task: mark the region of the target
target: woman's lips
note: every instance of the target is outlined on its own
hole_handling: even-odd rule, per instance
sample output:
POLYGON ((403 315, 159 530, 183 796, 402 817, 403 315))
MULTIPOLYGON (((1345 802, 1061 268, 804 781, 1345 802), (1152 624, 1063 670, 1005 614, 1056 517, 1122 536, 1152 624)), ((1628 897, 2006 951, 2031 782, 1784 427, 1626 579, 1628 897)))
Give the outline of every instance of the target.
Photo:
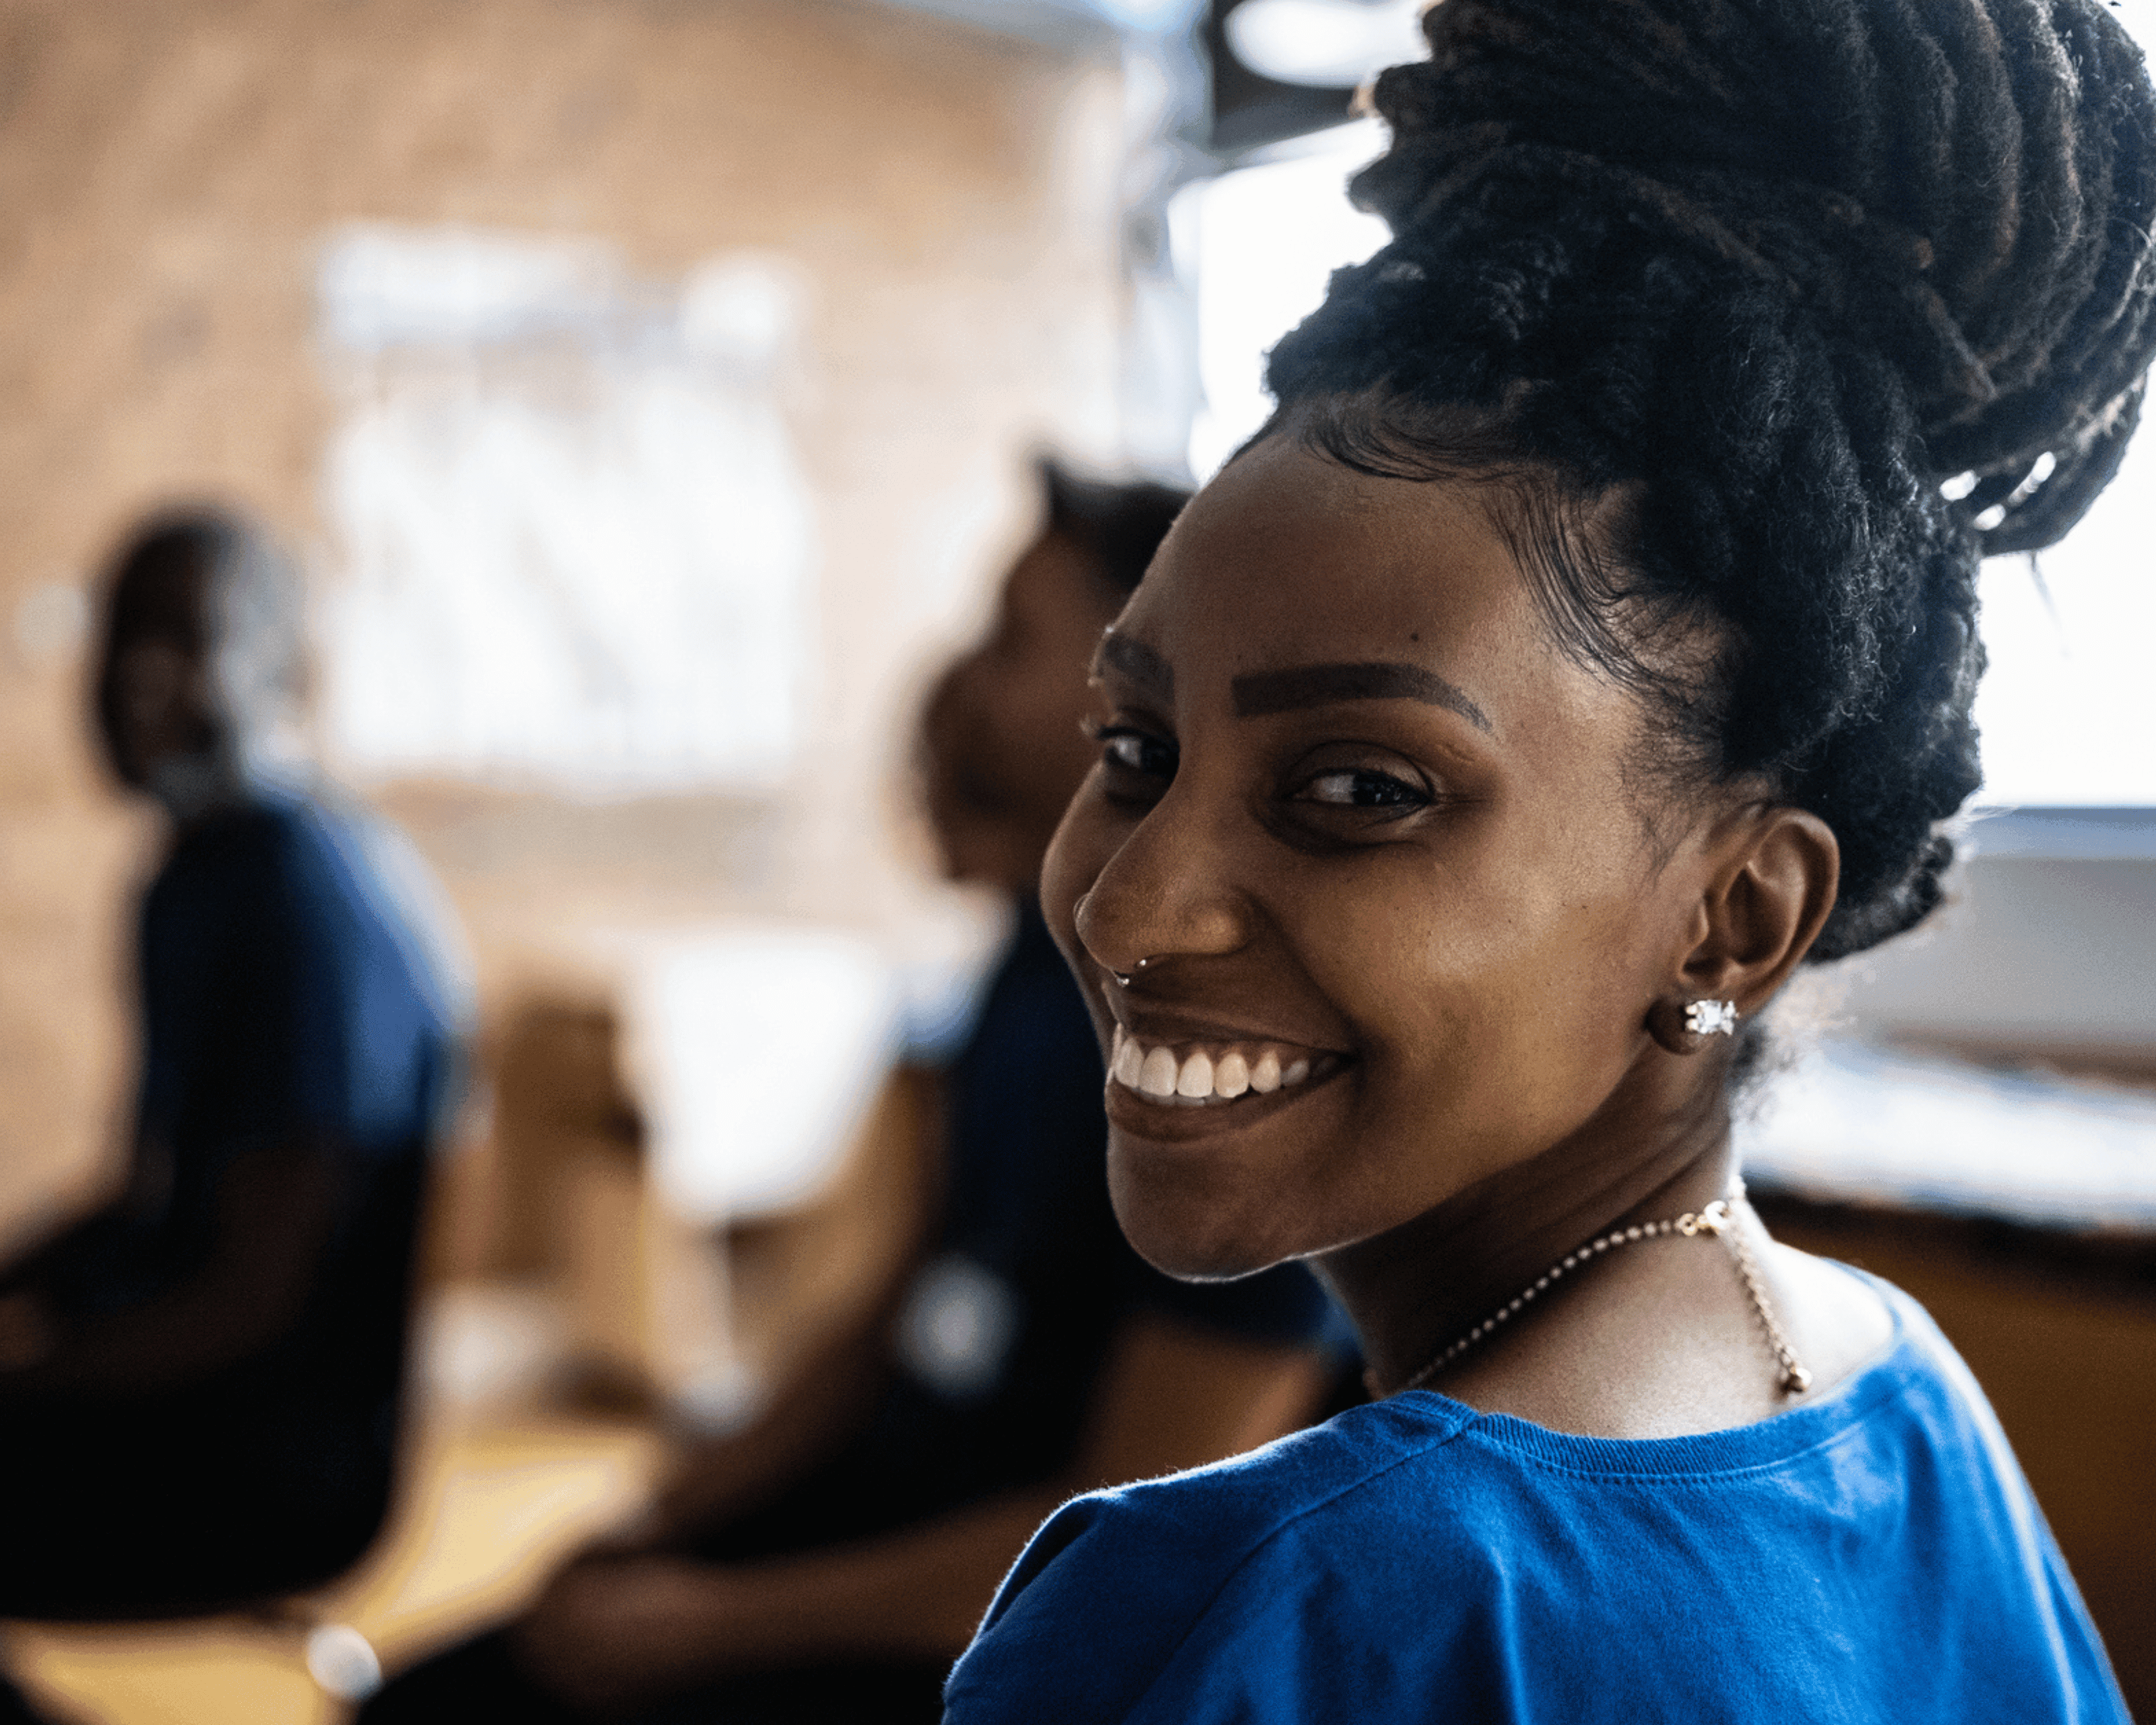
POLYGON ((1151 1040, 1128 1032, 1119 1023, 1115 1028, 1109 1067, 1109 1081, 1144 1102, 1162 1107, 1218 1108, 1243 1105, 1328 1076, 1342 1064, 1342 1057, 1330 1052, 1272 1041, 1194 1042, 1151 1040))

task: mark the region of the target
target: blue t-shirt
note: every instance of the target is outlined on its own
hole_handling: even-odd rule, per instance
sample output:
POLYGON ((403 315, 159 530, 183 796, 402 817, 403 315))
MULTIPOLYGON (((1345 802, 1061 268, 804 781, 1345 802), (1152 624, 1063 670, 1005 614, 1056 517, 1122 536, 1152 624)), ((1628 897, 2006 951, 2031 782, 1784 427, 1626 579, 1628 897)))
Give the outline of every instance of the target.
POLYGON ((430 1135, 446 1098, 457 1006, 436 937, 413 901, 416 866, 393 834, 370 818, 292 791, 264 791, 253 803, 211 819, 177 845, 144 901, 140 948, 145 1040, 140 1124, 184 1156, 214 1142, 226 1151, 314 1129, 363 1154, 385 1154, 430 1135))
POLYGON ((424 1153, 456 1091, 460 988, 415 889, 417 866, 389 829, 294 788, 264 787, 247 805, 221 812, 182 834, 144 898, 137 942, 143 1044, 136 1130, 144 1151, 165 1158, 160 1200, 90 1227, 57 1271, 54 1294, 67 1308, 106 1312, 154 1296, 198 1267, 217 1234, 222 1178, 234 1155, 308 1142, 336 1155, 344 1168, 342 1207, 357 1214, 370 1188, 424 1153))
POLYGON ((259 1235, 228 1242, 234 1159, 249 1154, 319 1158, 326 1199, 324 1232, 292 1320, 248 1352, 168 1384, 57 1391, 0 1422, 0 1474, 32 1484, 35 1501, 0 1506, 0 1550, 30 1555, 0 1567, 0 1605, 36 1616, 185 1613, 318 1585, 351 1566, 378 1529, 393 1489, 404 1382, 411 1269, 426 1156, 454 1092, 462 1001, 408 851, 380 824, 294 789, 263 787, 246 805, 222 810, 182 831, 143 901, 139 952, 142 1029, 139 1168, 130 1201, 90 1219, 57 1244, 44 1273, 53 1303, 72 1314, 122 1312, 182 1286, 219 1251, 246 1251, 259 1235))
POLYGON ((1074 1500, 1044 1525, 1008 1579, 946 1689, 949 1725, 1312 1721, 1837 1721, 1950 1725, 2128 1719, 2097 1635, 1994 1417, 1964 1366, 1916 1303, 1882 1284, 1897 1331, 1886 1353, 1816 1403, 1746 1428, 1676 1439, 1620 1441, 1560 1434, 1423 1391, 1348 1411, 1326 1425, 1226 1464, 1074 1500))

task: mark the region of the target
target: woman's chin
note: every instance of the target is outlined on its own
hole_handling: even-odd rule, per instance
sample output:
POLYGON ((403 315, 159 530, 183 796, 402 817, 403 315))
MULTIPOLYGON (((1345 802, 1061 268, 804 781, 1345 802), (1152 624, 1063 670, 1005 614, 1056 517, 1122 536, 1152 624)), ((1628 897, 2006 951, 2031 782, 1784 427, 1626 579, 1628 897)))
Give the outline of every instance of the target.
POLYGON ((1309 1192, 1334 1188, 1335 1181, 1310 1179, 1313 1169, 1337 1167, 1337 1145, 1350 1137, 1355 1064, 1329 1062, 1306 1083, 1223 1106, 1193 1106, 1138 1094, 1111 1079, 1106 1087, 1109 1185, 1117 1218, 1134 1250, 1162 1272, 1183 1280, 1228 1280, 1249 1276, 1332 1243, 1324 1204, 1306 1201, 1309 1192))
POLYGON ((1228 1281, 1258 1273, 1299 1254, 1296 1242, 1281 1238, 1282 1217, 1265 1182, 1245 1178, 1225 1190, 1208 1169, 1165 1164, 1156 1145, 1142 1140, 1132 1143, 1111 1129, 1108 1153, 1109 1186, 1117 1221, 1133 1250, 1152 1267, 1180 1281, 1228 1281))

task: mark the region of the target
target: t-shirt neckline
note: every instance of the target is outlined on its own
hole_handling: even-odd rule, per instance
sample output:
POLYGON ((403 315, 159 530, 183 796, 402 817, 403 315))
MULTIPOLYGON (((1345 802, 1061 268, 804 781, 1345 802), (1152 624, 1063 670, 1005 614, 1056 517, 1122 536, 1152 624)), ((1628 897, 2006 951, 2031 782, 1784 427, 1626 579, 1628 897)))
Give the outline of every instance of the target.
POLYGON ((1392 1400, 1445 1419, 1457 1436, 1480 1440, 1522 1453, 1543 1464, 1576 1472, 1664 1476, 1736 1473, 1769 1466, 1819 1447, 1855 1425, 1879 1404, 1901 1394, 1923 1371, 1907 1296, 1892 1286, 1851 1266, 1834 1266, 1859 1278, 1881 1295, 1889 1314, 1892 1332, 1879 1350, 1820 1399, 1744 1426, 1662 1438, 1617 1439, 1559 1431, 1509 1414, 1482 1411, 1432 1389, 1407 1392, 1392 1400))

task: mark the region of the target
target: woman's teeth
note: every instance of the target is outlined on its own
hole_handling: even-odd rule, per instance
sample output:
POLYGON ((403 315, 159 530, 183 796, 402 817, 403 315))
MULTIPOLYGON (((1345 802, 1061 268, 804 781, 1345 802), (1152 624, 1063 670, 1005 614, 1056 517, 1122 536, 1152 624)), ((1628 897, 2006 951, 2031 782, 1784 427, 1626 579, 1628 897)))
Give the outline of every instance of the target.
POLYGON ((1260 1045, 1253 1050, 1235 1045, 1216 1056, 1201 1049, 1180 1058, 1164 1044, 1147 1049, 1119 1026, 1115 1029, 1110 1070, 1112 1080, 1156 1103, 1198 1106, 1231 1101, 1246 1094, 1264 1095, 1306 1081, 1313 1065, 1308 1054, 1288 1050, 1285 1063, 1280 1049, 1260 1045))

